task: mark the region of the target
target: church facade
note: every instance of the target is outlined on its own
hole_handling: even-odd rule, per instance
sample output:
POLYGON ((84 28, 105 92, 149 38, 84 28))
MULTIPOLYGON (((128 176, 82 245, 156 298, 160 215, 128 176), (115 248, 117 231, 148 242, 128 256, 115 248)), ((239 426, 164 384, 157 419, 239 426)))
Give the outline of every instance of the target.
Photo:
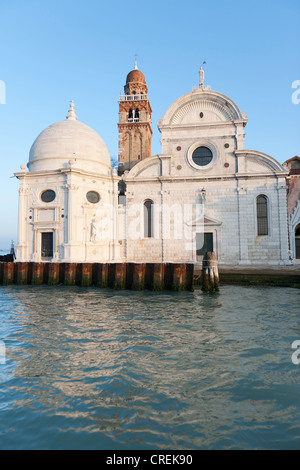
MULTIPOLYGON (((220 264, 285 265, 292 242, 296 243, 297 237, 290 236, 292 228, 287 200, 290 169, 270 156, 260 152, 244 148, 246 116, 230 98, 204 85, 204 72, 201 67, 199 86, 173 103, 158 124, 161 134, 162 154, 151 156, 151 107, 145 77, 136 66, 128 75, 123 94, 119 100, 119 159, 118 170, 111 168, 110 156, 105 143, 95 131, 78 121, 73 102, 66 120, 52 125, 40 134, 32 146, 27 167, 23 166, 16 176, 20 180, 19 197, 19 237, 16 249, 18 261, 61 262, 162 262, 201 263, 206 251, 215 251, 220 264)), ((294 209, 293 231, 297 231, 299 219, 294 209)), ((296 246, 292 257, 297 258, 296 246)))
POLYGON ((284 166, 288 169, 289 175, 287 179, 288 185, 288 212, 289 230, 289 234, 291 258, 293 260, 298 264, 300 264, 300 159, 297 155, 285 162, 284 166))

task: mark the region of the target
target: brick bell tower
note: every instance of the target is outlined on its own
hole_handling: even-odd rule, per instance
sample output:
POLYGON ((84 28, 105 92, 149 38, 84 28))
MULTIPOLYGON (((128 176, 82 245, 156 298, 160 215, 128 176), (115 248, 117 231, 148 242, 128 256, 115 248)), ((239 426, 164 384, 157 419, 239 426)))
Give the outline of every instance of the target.
POLYGON ((135 67, 127 76, 126 83, 124 90, 125 94, 120 96, 119 101, 119 121, 118 125, 119 133, 119 149, 118 164, 119 174, 122 175, 126 170, 130 170, 135 164, 144 159, 151 156, 151 141, 152 137, 151 118, 152 111, 148 95, 148 90, 143 72, 139 71, 135 60, 135 67))

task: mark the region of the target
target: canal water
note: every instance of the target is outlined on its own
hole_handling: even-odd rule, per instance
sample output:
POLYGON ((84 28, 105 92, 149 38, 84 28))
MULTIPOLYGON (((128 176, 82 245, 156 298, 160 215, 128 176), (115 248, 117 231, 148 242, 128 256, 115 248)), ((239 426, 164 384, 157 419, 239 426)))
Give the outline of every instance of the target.
POLYGON ((300 365, 293 364, 291 344, 300 339, 299 308, 299 291, 295 289, 275 288, 254 288, 223 286, 219 294, 211 295, 200 291, 181 293, 125 292, 93 288, 13 286, 0 288, 0 337, 2 348, 0 362, 0 449, 103 449, 107 450, 176 449, 300 449, 300 365))

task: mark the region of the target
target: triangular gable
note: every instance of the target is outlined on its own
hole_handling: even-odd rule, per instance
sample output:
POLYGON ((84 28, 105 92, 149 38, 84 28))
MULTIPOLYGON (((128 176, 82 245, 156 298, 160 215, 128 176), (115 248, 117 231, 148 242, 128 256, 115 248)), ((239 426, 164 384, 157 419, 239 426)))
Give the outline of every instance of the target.
POLYGON ((204 215, 204 220, 203 217, 200 217, 191 221, 186 224, 189 226, 195 227, 206 226, 218 226, 222 225, 222 222, 219 220, 209 217, 206 215, 204 215))
POLYGON ((283 163, 287 164, 294 161, 299 161, 300 163, 300 157, 296 156, 293 157, 283 163))

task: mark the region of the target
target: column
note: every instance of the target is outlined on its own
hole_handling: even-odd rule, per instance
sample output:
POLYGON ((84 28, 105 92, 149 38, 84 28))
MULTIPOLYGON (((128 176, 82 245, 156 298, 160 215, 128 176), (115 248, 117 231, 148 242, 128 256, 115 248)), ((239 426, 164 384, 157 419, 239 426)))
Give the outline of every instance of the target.
POLYGON ((243 188, 237 187, 238 207, 238 213, 239 235, 239 264, 251 264, 248 258, 248 237, 247 218, 248 220, 247 213, 247 188, 243 188))
POLYGON ((19 189, 18 188, 19 194, 19 201, 18 224, 18 243, 16 247, 17 257, 17 261, 25 261, 25 256, 24 249, 26 244, 25 229, 26 221, 25 223, 26 215, 26 202, 25 200, 27 192, 27 188, 25 187, 23 181, 19 189))

